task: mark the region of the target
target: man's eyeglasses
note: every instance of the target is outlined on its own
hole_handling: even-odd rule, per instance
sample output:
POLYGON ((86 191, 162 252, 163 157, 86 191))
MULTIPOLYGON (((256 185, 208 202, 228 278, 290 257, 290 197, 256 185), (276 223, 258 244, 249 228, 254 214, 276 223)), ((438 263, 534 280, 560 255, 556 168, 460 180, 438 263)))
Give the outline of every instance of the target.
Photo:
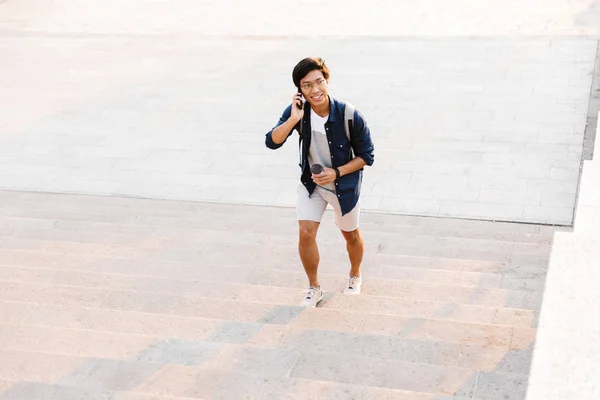
POLYGON ((322 86, 326 81, 325 79, 321 78, 320 78, 312 82, 306 82, 300 85, 300 87, 304 90, 309 90, 313 88, 313 86, 318 87, 322 86))

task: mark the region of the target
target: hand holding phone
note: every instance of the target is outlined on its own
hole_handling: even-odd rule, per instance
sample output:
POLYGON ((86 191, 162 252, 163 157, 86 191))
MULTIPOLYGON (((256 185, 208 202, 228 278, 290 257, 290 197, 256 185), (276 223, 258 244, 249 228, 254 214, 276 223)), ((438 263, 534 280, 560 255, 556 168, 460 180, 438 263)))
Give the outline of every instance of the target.
POLYGON ((296 104, 299 109, 303 109, 304 101, 304 99, 302 95, 301 89, 298 89, 299 99, 299 101, 296 101, 296 104))
POLYGON ((302 94, 299 89, 294 95, 292 100, 293 102, 292 104, 291 117, 293 120, 300 121, 302 118, 304 114, 303 107, 304 103, 302 95, 302 94))

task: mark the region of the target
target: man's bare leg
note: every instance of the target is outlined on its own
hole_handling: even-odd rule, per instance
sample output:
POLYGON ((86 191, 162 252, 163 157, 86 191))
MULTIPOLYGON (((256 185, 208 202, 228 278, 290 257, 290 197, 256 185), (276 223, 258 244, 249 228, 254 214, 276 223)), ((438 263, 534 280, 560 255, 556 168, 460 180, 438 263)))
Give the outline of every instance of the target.
POLYGON ((299 220, 299 254, 309 281, 309 285, 313 287, 320 287, 318 279, 318 267, 320 259, 316 239, 317 232, 320 225, 319 222, 304 220, 299 220))
POLYGON ((359 229, 349 232, 341 231, 346 241, 346 246, 348 253, 351 265, 349 276, 361 276, 360 267, 363 259, 364 251, 364 242, 360 234, 359 229))

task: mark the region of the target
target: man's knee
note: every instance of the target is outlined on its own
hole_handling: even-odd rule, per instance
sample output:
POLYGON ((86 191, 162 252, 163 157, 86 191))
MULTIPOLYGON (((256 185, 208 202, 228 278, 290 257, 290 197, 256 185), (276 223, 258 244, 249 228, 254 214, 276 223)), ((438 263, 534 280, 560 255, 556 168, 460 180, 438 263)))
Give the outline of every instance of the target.
POLYGON ((310 243, 316 240, 316 238, 318 227, 318 223, 310 223, 306 222, 304 223, 300 223, 299 228, 299 240, 301 244, 310 243))
POLYGON ((355 231, 345 232, 343 230, 343 235, 347 243, 351 245, 360 243, 362 240, 362 238, 358 229, 353 230, 355 231))

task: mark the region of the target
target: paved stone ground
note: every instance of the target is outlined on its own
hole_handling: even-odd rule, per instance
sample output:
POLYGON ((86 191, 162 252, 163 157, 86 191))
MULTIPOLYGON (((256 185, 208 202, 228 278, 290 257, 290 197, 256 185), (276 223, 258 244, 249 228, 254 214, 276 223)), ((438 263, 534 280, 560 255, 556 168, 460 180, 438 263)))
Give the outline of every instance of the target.
POLYGON ((286 399, 516 400, 524 398, 553 229, 543 226, 476 221, 365 214, 361 226, 367 245, 363 272, 366 278, 361 296, 349 297, 341 294, 349 265, 341 237, 328 216, 319 234, 322 258, 321 281, 327 295, 318 309, 297 308, 306 281, 296 254, 296 225, 294 209, 190 202, 6 191, 0 193, 0 396, 1 400, 178 399, 286 399))
POLYGON ((426 14, 434 6, 379 1, 375 7, 345 11, 327 25, 321 22, 344 7, 336 1, 314 8, 306 26, 301 13, 292 13, 265 1, 249 6, 238 2, 227 11, 210 2, 102 2, 28 1, 2 3, 0 50, 5 57, 0 67, 0 98, 2 134, 0 138, 0 188, 43 191, 106 194, 267 205, 294 205, 297 180, 297 149, 294 140, 278 153, 263 147, 263 135, 275 123, 293 91, 289 69, 307 53, 326 57, 333 71, 331 92, 356 104, 370 121, 377 149, 376 166, 367 171, 363 193, 363 209, 374 211, 563 224, 570 225, 572 219, 597 42, 597 27, 589 23, 597 13, 596 4, 556 2, 550 8, 522 2, 513 10, 505 1, 492 20, 483 18, 484 9, 473 2, 461 2, 470 12, 445 9, 448 13, 426 14), (447 24, 436 24, 431 15, 443 16, 447 24), (361 22, 348 27, 356 14, 362 16, 361 22))

